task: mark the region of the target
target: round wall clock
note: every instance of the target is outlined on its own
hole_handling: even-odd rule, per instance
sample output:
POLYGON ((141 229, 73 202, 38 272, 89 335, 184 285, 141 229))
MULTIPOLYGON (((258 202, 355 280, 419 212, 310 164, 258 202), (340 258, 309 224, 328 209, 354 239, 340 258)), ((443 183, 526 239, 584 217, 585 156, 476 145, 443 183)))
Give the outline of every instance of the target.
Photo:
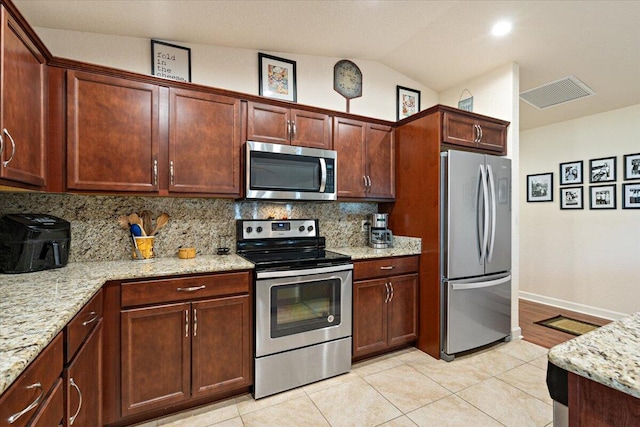
POLYGON ((362 96, 362 73, 356 64, 348 60, 341 60, 336 63, 334 67, 334 90, 347 99, 347 112, 349 112, 349 100, 355 98, 362 96))

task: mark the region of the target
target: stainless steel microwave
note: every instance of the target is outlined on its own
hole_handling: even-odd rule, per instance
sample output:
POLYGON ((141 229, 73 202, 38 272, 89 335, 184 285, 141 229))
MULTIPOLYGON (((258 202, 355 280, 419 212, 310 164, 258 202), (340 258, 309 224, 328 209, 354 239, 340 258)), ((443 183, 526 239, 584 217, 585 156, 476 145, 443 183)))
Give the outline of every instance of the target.
POLYGON ((246 199, 297 200, 312 200, 329 201, 337 199, 336 177, 337 157, 337 152, 330 150, 247 141, 246 146, 246 199))

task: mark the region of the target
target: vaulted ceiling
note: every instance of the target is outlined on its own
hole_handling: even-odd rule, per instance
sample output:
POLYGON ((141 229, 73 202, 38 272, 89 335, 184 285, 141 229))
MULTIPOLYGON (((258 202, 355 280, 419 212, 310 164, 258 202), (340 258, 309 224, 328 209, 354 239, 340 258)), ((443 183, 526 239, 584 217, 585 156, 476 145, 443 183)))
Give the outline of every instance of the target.
POLYGON ((239 0, 196 1, 104 0, 13 0, 32 26, 167 40, 278 52, 360 59, 377 61, 436 91, 446 90, 512 61, 520 64, 520 90, 524 91, 573 74, 595 91, 597 95, 541 110, 520 102, 520 129, 527 129, 640 103, 640 1, 423 1, 383 0, 285 1, 239 0), (513 21, 513 31, 504 38, 495 38, 490 33, 491 26, 502 18, 513 21))

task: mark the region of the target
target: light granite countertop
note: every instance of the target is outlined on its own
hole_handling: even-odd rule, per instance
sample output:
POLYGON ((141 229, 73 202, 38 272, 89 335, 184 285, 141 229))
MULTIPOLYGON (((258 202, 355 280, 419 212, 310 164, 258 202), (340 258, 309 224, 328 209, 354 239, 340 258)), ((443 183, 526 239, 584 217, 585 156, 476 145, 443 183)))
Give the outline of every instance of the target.
MULTIPOLYGON (((138 262, 129 260, 70 263, 63 268, 24 274, 0 274, 0 394, 4 392, 26 368, 107 281, 164 276, 253 269, 253 264, 236 254, 222 255, 200 255, 193 259, 158 258, 150 262, 138 262)), ((396 236, 394 249, 374 249, 366 247, 348 247, 330 249, 351 256, 353 260, 381 257, 413 255, 420 253, 420 239, 396 236)))
POLYGON ((576 374, 638 398, 640 398, 640 312, 634 314, 563 343, 550 349, 548 356, 549 361, 559 367, 576 374))

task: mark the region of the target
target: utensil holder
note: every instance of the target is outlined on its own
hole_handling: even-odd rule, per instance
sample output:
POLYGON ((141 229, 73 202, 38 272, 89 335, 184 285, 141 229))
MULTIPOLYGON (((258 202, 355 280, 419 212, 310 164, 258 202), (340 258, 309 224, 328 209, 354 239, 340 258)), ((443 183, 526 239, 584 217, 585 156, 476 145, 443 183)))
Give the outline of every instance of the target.
POLYGON ((149 260, 155 257, 154 245, 155 237, 153 236, 138 236, 134 238, 139 252, 143 259, 139 259, 134 246, 132 250, 132 258, 135 260, 149 260))

